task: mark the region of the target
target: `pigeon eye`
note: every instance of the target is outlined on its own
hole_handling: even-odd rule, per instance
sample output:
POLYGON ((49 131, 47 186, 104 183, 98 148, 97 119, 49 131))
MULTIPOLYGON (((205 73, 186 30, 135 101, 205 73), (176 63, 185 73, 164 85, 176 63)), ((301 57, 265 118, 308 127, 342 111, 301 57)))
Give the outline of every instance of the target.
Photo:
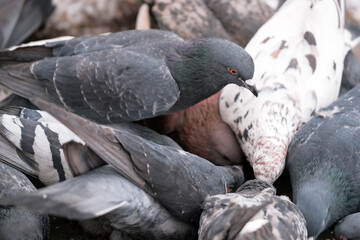
POLYGON ((228 71, 232 74, 237 74, 238 73, 235 69, 231 68, 228 68, 228 71))
POLYGON ((233 192, 234 188, 232 186, 228 186, 227 189, 228 194, 229 192, 233 192))

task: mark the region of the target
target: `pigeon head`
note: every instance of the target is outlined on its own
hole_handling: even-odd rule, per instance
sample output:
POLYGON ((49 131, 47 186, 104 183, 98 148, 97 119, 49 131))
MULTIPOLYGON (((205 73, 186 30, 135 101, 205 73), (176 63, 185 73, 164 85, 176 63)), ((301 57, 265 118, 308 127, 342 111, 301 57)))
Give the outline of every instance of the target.
POLYGON ((349 239, 357 239, 360 235, 360 229, 357 227, 360 226, 360 213, 354 213, 356 214, 351 214, 347 216, 341 220, 337 223, 334 229, 334 232, 336 239, 340 239, 344 240, 349 239))
POLYGON ((221 171, 222 175, 224 178, 226 184, 227 192, 233 192, 244 182, 244 178, 243 171, 241 166, 232 165, 230 166, 218 166, 219 171, 221 171))
POLYGON ((250 195, 255 195, 265 190, 275 195, 276 194, 276 190, 274 186, 273 186, 269 183, 261 180, 255 179, 254 180, 250 180, 246 182, 237 189, 236 192, 239 192, 244 193, 250 195))
POLYGON ((208 38, 190 41, 186 41, 176 45, 173 50, 168 52, 166 58, 166 62, 173 77, 176 81, 180 90, 180 99, 187 98, 187 103, 195 104, 203 99, 213 95, 226 85, 232 83, 249 89, 253 94, 257 96, 257 91, 255 87, 248 85, 245 81, 253 77, 254 69, 253 59, 243 48, 236 44, 226 40, 213 38, 208 38))
POLYGON ((322 180, 314 179, 298 186, 300 187, 294 191, 294 201, 295 203, 303 214, 307 223, 308 236, 316 239, 316 237, 341 218, 355 211, 357 207, 358 197, 353 187, 347 187, 341 183, 344 182, 349 182, 349 179, 342 179, 339 174, 335 178, 329 177, 322 180))

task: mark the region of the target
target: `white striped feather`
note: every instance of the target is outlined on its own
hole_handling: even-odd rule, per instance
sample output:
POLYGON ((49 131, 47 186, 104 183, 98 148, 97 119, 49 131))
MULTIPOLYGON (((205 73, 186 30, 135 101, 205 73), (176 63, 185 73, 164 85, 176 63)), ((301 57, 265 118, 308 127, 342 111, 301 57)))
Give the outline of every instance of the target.
POLYGON ((348 50, 344 32, 344 18, 342 10, 337 1, 305 0, 288 0, 270 20, 261 27, 246 47, 249 54, 253 57, 255 64, 255 71, 253 79, 248 82, 255 84, 259 92, 258 99, 245 89, 230 84, 223 89, 220 99, 220 112, 223 120, 229 124, 237 135, 240 144, 254 170, 256 178, 273 183, 281 173, 284 167, 287 149, 288 145, 297 129, 310 119, 313 112, 332 103, 338 96, 341 80, 344 58, 348 50))
POLYGON ((85 145, 85 143, 75 134, 49 114, 42 111, 36 111, 41 117, 36 121, 32 120, 33 122, 37 122, 35 129, 29 130, 29 133, 34 135, 33 143, 28 142, 29 138, 24 138, 24 127, 22 121, 31 121, 25 118, 23 113, 19 116, 3 114, 0 118, 0 130, 2 135, 15 146, 18 150, 28 157, 30 161, 32 160, 34 165, 36 165, 36 169, 29 169, 29 165, 21 158, 13 156, 12 158, 6 159, 2 159, 11 165, 15 166, 19 169, 38 177, 40 181, 47 185, 53 184, 61 180, 58 171, 54 166, 54 157, 51 148, 59 153, 62 168, 64 171, 64 176, 66 180, 74 177, 73 173, 69 166, 64 154, 63 145, 71 141, 73 141, 85 145), (45 133, 45 129, 52 131, 55 135, 55 141, 51 145, 49 138, 45 133), (33 150, 33 154, 25 151, 24 145, 33 150))

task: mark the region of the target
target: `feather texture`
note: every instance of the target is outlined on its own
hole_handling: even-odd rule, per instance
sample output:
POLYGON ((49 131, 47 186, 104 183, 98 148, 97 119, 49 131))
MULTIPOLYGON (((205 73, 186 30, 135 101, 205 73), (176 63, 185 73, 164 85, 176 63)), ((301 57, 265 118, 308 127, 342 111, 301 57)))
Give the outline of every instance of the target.
POLYGON ((232 127, 236 134, 244 152, 253 168, 256 178, 270 182, 274 182, 279 176, 284 168, 287 149, 290 142, 296 131, 311 118, 312 114, 322 107, 326 106, 337 98, 340 86, 344 58, 348 49, 345 43, 343 6, 334 1, 288 0, 267 23, 262 26, 246 47, 246 49, 253 58, 256 66, 254 76, 251 82, 255 84, 259 92, 259 97, 255 98, 246 92, 232 85, 226 86, 222 92, 220 103, 220 110, 222 118, 232 127))

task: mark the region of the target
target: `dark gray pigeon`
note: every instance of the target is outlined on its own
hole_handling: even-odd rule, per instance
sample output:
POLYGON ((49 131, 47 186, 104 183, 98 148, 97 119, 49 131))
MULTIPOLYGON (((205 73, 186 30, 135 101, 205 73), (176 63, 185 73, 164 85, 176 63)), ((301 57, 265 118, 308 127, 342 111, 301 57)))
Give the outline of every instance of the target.
POLYGON ((345 217, 337 223, 334 229, 334 232, 336 239, 341 240, 360 240, 360 227, 359 229, 360 223, 360 213, 355 213, 349 215, 345 217))
POLYGON ((307 222, 309 237, 316 237, 330 226, 345 216, 360 210, 360 104, 360 84, 340 98, 328 107, 322 109, 306 124, 297 132, 290 145, 288 152, 287 165, 291 179, 294 201, 302 212, 307 222))
MULTIPOLYGON (((49 218, 46 216, 14 208, 2 207, 0 209, 0 239, 13 240, 21 240, 25 239, 34 240, 39 240, 48 238, 50 228, 49 223, 49 218)), ((31 192, 35 191, 36 189, 31 182, 27 179, 25 175, 15 169, 0 162, 0 198, 7 199, 31 192)))
POLYGON ((90 37, 38 42, 14 48, 0 52, 0 83, 13 91, 17 94, 27 98, 38 97, 63 107, 84 117, 100 123, 111 123, 128 122, 166 114, 187 108, 214 94, 227 84, 232 83, 248 88, 253 94, 257 94, 255 87, 246 84, 245 80, 252 78, 254 69, 252 58, 239 46, 229 41, 213 38, 185 41, 175 34, 170 32, 157 30, 132 30, 110 34, 90 37))
POLYGON ((50 16, 54 9, 54 7, 51 0, 0 0, 0 49, 7 48, 21 43, 43 24, 44 21, 50 16))
POLYGON ((115 169, 110 166, 103 166, 75 178, 41 189, 36 192, 25 194, 17 197, 0 200, 1 205, 17 206, 23 208, 62 217, 78 220, 92 220, 83 222, 83 226, 89 231, 96 234, 106 234, 102 229, 110 228, 109 235, 114 231, 119 231, 133 239, 196 239, 197 236, 195 227, 182 222, 175 218, 152 197, 120 175, 115 169))
POLYGON ((294 240, 303 240, 307 239, 306 223, 303 216, 295 204, 293 204, 287 196, 276 196, 276 190, 271 184, 258 180, 251 180, 244 183, 236 192, 223 195, 215 195, 207 198, 203 205, 204 210, 201 216, 199 234, 199 239, 214 239, 243 240, 247 239, 258 240, 264 239, 285 240, 293 239, 294 240))
POLYGON ((244 180, 242 169, 237 166, 217 166, 202 158, 177 148, 161 145, 145 139, 128 131, 105 126, 99 125, 68 112, 57 106, 39 99, 32 99, 36 105, 52 114, 84 140, 88 146, 106 162, 111 165, 124 176, 136 185, 141 188, 154 197, 174 216, 185 222, 189 222, 197 224, 201 213, 201 205, 207 196, 218 194, 225 194, 229 188, 237 188, 244 180))

